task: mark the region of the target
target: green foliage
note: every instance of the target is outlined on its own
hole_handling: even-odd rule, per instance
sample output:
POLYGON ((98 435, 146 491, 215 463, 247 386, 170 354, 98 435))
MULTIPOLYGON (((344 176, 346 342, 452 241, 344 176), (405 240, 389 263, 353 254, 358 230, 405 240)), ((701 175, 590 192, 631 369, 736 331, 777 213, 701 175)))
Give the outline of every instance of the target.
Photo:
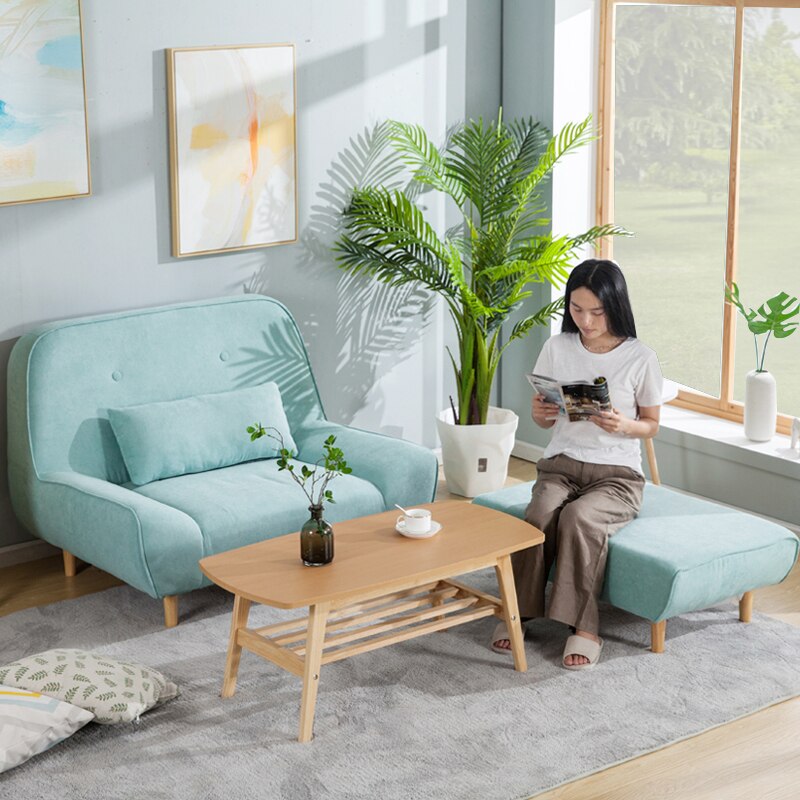
POLYGON ((295 471, 295 465, 291 462, 296 459, 296 454, 285 447, 282 435, 275 427, 264 427, 260 422, 246 427, 252 443, 266 435, 278 444, 278 462, 279 471, 287 471, 304 492, 311 505, 322 506, 323 502, 335 503, 332 491, 327 488, 330 481, 338 475, 352 474, 352 469, 347 464, 342 450, 335 446, 336 438, 333 434, 328 436, 323 443, 323 454, 313 468, 302 462, 299 476, 295 471))
POLYGON ((411 181, 405 192, 376 186, 357 186, 344 213, 345 232, 334 245, 340 267, 352 273, 369 275, 394 287, 414 282, 443 297, 458 334, 458 355, 449 352, 455 374, 458 393, 457 423, 464 424, 486 423, 493 381, 502 355, 511 341, 522 338, 536 325, 544 325, 563 310, 562 301, 551 302, 515 325, 505 344, 500 339, 501 324, 532 294, 531 284, 548 283, 559 288, 565 281, 581 247, 608 235, 627 235, 627 231, 614 225, 595 227, 577 236, 556 236, 545 230, 549 223, 542 191, 555 165, 569 153, 589 144, 594 138, 590 118, 564 127, 555 137, 531 118, 504 123, 501 112, 496 121, 470 120, 456 127, 441 150, 434 145, 422 127, 395 121, 387 122, 387 162, 400 157, 411 172, 411 181), (414 200, 422 190, 442 193, 460 212, 461 224, 444 235, 438 234, 414 200))
MULTIPOLYGON (((682 190, 695 189, 708 197, 727 191, 728 155, 730 144, 730 112, 734 35, 733 13, 728 9, 676 6, 619 6, 615 29, 615 174, 617 179, 682 190)), ((781 139, 797 140, 798 122, 796 111, 800 98, 800 57, 796 49, 796 37, 781 19, 779 10, 748 9, 744 17, 744 97, 741 128, 742 146, 748 150, 773 148, 781 139)))
POLYGON ((754 335, 756 354, 756 370, 760 372, 764 371, 764 362, 767 345, 771 334, 778 338, 786 338, 796 330, 800 322, 788 322, 800 313, 800 304, 797 297, 790 296, 785 292, 781 292, 765 301, 757 310, 744 307, 739 295, 739 288, 735 282, 729 287, 725 286, 726 299, 737 308, 747 322, 748 328, 754 335), (758 346, 758 335, 767 334, 760 356, 758 346))

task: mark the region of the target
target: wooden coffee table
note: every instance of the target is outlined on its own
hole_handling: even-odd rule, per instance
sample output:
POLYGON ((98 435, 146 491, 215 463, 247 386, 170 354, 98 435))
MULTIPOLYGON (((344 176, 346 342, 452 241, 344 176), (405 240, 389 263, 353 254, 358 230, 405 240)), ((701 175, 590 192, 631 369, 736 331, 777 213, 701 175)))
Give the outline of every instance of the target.
POLYGON ((322 665, 487 616, 503 618, 508 626, 515 670, 527 670, 510 554, 544 542, 544 533, 511 515, 458 500, 426 505, 443 529, 428 540, 403 537, 393 529, 399 512, 387 512, 335 524, 335 561, 322 567, 305 567, 300 560, 298 532, 202 559, 199 566, 210 579, 235 595, 222 698, 234 695, 242 647, 303 678, 299 738, 304 743, 312 738, 315 703, 322 665), (252 601, 284 609, 309 606, 309 616, 255 629, 246 627, 252 601), (495 566, 501 599, 472 588, 452 578, 490 566, 495 566))

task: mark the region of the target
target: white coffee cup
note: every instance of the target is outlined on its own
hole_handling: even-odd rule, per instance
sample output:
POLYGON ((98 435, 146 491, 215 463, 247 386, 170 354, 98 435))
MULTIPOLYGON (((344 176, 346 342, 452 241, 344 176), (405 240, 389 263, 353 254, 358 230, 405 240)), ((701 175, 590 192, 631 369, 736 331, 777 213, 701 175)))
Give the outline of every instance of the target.
POLYGON ((397 522, 398 525, 402 524, 407 533, 420 534, 430 532, 432 517, 430 510, 413 508, 407 509, 406 513, 398 517, 397 522))

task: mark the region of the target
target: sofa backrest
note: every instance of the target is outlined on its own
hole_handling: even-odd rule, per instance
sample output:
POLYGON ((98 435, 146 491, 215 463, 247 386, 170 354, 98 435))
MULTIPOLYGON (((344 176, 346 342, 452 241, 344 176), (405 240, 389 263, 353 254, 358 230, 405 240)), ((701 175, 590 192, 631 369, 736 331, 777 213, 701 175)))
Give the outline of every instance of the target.
POLYGON ((324 416, 304 344, 294 320, 281 302, 258 295, 246 295, 76 319, 46 325, 21 337, 11 354, 8 381, 9 466, 13 496, 27 482, 49 471, 71 470, 117 483, 125 483, 129 477, 108 420, 107 409, 227 391, 274 380, 279 386, 289 423, 293 430, 324 416))

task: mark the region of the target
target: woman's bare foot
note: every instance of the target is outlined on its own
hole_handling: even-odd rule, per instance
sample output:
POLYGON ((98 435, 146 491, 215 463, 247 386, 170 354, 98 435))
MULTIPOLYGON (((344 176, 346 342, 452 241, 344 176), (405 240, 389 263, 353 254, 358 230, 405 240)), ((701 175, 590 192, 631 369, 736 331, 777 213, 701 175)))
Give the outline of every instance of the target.
MULTIPOLYGON (((581 655, 573 654, 565 657, 564 664, 568 666, 577 666, 589 663, 589 659, 581 655)), ((598 636, 587 631, 578 630, 575 631, 575 635, 581 636, 597 643, 601 640, 598 636)))

